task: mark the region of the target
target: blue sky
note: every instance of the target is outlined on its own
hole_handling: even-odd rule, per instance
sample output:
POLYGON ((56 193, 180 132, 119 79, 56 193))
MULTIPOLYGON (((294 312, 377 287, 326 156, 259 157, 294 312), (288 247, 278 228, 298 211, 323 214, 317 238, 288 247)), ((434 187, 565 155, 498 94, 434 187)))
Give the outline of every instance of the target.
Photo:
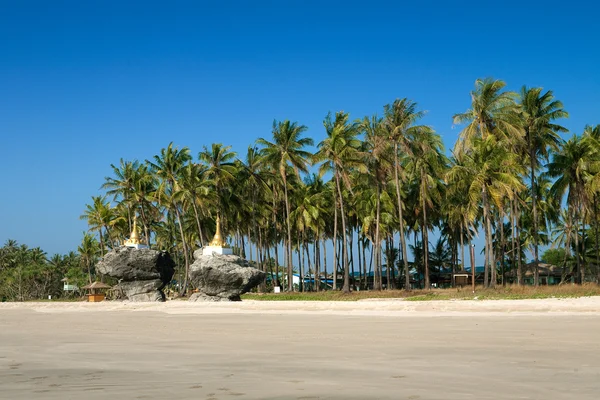
POLYGON ((257 137, 268 137, 273 119, 290 119, 306 125, 317 144, 324 136, 322 121, 328 111, 346 110, 355 118, 382 112, 382 105, 407 96, 429 112, 424 122, 431 125, 441 134, 447 147, 452 147, 460 129, 452 126, 451 115, 467 110, 475 78, 491 76, 505 80, 514 91, 524 84, 552 89, 572 116, 562 124, 579 134, 586 124, 600 124, 600 35, 597 30, 598 7, 591 2, 436 2, 270 1, 231 2, 76 1, 24 2, 3 1, 0 16, 0 170, 4 184, 0 201, 0 244, 11 238, 54 254, 76 249, 86 224, 78 219, 91 196, 99 194, 99 187, 119 159, 149 159, 172 141, 179 146, 189 146, 195 156, 206 145, 220 141, 242 154, 257 137))

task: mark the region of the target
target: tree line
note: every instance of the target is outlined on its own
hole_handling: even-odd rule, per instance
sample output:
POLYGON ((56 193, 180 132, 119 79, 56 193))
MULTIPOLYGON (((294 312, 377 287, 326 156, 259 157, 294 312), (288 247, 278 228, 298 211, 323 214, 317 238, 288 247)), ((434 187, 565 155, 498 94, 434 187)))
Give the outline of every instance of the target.
POLYGON ((483 285, 489 287, 508 282, 506 274, 512 270, 516 284, 522 284, 529 253, 533 259, 534 285, 539 285, 539 246, 552 246, 552 259, 564 269, 563 279, 579 283, 599 280, 598 197, 600 186, 600 125, 585 127, 584 131, 563 139, 568 130, 559 123, 570 115, 552 91, 523 86, 519 92, 506 91, 504 81, 489 78, 476 80, 469 109, 453 116, 453 123, 463 128, 453 148, 447 153, 439 133, 421 122, 426 113, 414 102, 404 97, 384 106, 381 113, 353 120, 347 112, 328 113, 323 121, 325 138, 317 143, 306 136, 307 126, 288 120, 273 122, 271 135, 256 140, 242 157, 220 142, 205 147, 195 156, 188 147, 178 148, 172 143, 151 158, 143 161, 120 159, 102 185, 103 194, 93 197, 81 217, 88 222, 90 231, 83 239, 96 243, 97 252, 86 256, 83 271, 91 281, 96 258, 119 245, 129 234, 136 219, 141 234, 153 248, 169 251, 177 261, 181 293, 185 291, 193 251, 211 241, 218 215, 235 251, 266 272, 270 283, 286 281, 286 290, 294 290, 292 272, 313 278, 311 286, 301 284, 299 290, 337 289, 347 292, 354 288, 409 288, 417 285, 427 288, 445 271, 457 272, 465 268, 465 251, 478 233, 485 239, 483 285), (430 243, 430 235, 437 236, 437 243, 430 243))

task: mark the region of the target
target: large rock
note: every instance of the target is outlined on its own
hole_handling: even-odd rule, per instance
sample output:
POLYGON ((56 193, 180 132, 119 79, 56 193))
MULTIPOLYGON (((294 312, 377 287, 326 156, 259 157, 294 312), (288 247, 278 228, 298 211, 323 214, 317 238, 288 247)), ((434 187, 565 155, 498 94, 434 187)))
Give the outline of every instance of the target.
POLYGON ((214 253, 211 255, 203 255, 201 250, 197 250, 194 254, 195 261, 190 267, 190 278, 193 285, 197 286, 199 292, 190 297, 190 301, 240 301, 240 295, 247 292, 262 282, 265 277, 265 273, 257 269, 250 266, 247 261, 240 257, 235 255, 221 255, 214 253))
POLYGON ((168 253, 150 249, 138 249, 127 247, 121 247, 108 252, 96 266, 96 270, 103 274, 119 279, 119 284, 113 288, 119 298, 124 298, 134 301, 165 301, 163 289, 171 280, 173 276, 175 264, 168 253))

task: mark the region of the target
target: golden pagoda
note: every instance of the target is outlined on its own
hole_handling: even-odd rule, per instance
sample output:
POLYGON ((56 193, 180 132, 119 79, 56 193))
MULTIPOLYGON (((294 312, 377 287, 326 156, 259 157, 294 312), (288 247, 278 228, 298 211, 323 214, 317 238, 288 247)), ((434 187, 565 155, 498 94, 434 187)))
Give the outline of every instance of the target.
POLYGON ((126 247, 130 247, 138 249, 143 248, 148 248, 148 246, 144 244, 141 243, 137 230, 137 219, 138 218, 134 217, 133 225, 131 234, 130 235, 129 239, 125 240, 123 244, 126 247))
POLYGON ((214 236, 212 240, 208 246, 203 247, 203 255, 212 255, 213 253, 222 254, 233 254, 232 250, 228 246, 221 234, 220 223, 220 217, 217 213, 216 222, 216 231, 214 236))

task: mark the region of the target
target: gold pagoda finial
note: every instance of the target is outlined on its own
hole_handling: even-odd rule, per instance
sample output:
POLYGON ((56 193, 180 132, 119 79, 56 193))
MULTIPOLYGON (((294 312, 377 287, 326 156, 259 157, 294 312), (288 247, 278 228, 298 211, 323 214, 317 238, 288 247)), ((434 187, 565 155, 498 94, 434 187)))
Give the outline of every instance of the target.
POLYGON ((130 235, 130 238, 124 242, 124 245, 139 245, 140 243, 139 237, 137 231, 137 219, 135 215, 134 217, 132 231, 130 235))
POLYGON ((216 223, 216 232, 212 240, 209 244, 209 246, 214 247, 227 247, 227 245, 221 236, 220 225, 220 218, 219 214, 217 214, 216 223))

